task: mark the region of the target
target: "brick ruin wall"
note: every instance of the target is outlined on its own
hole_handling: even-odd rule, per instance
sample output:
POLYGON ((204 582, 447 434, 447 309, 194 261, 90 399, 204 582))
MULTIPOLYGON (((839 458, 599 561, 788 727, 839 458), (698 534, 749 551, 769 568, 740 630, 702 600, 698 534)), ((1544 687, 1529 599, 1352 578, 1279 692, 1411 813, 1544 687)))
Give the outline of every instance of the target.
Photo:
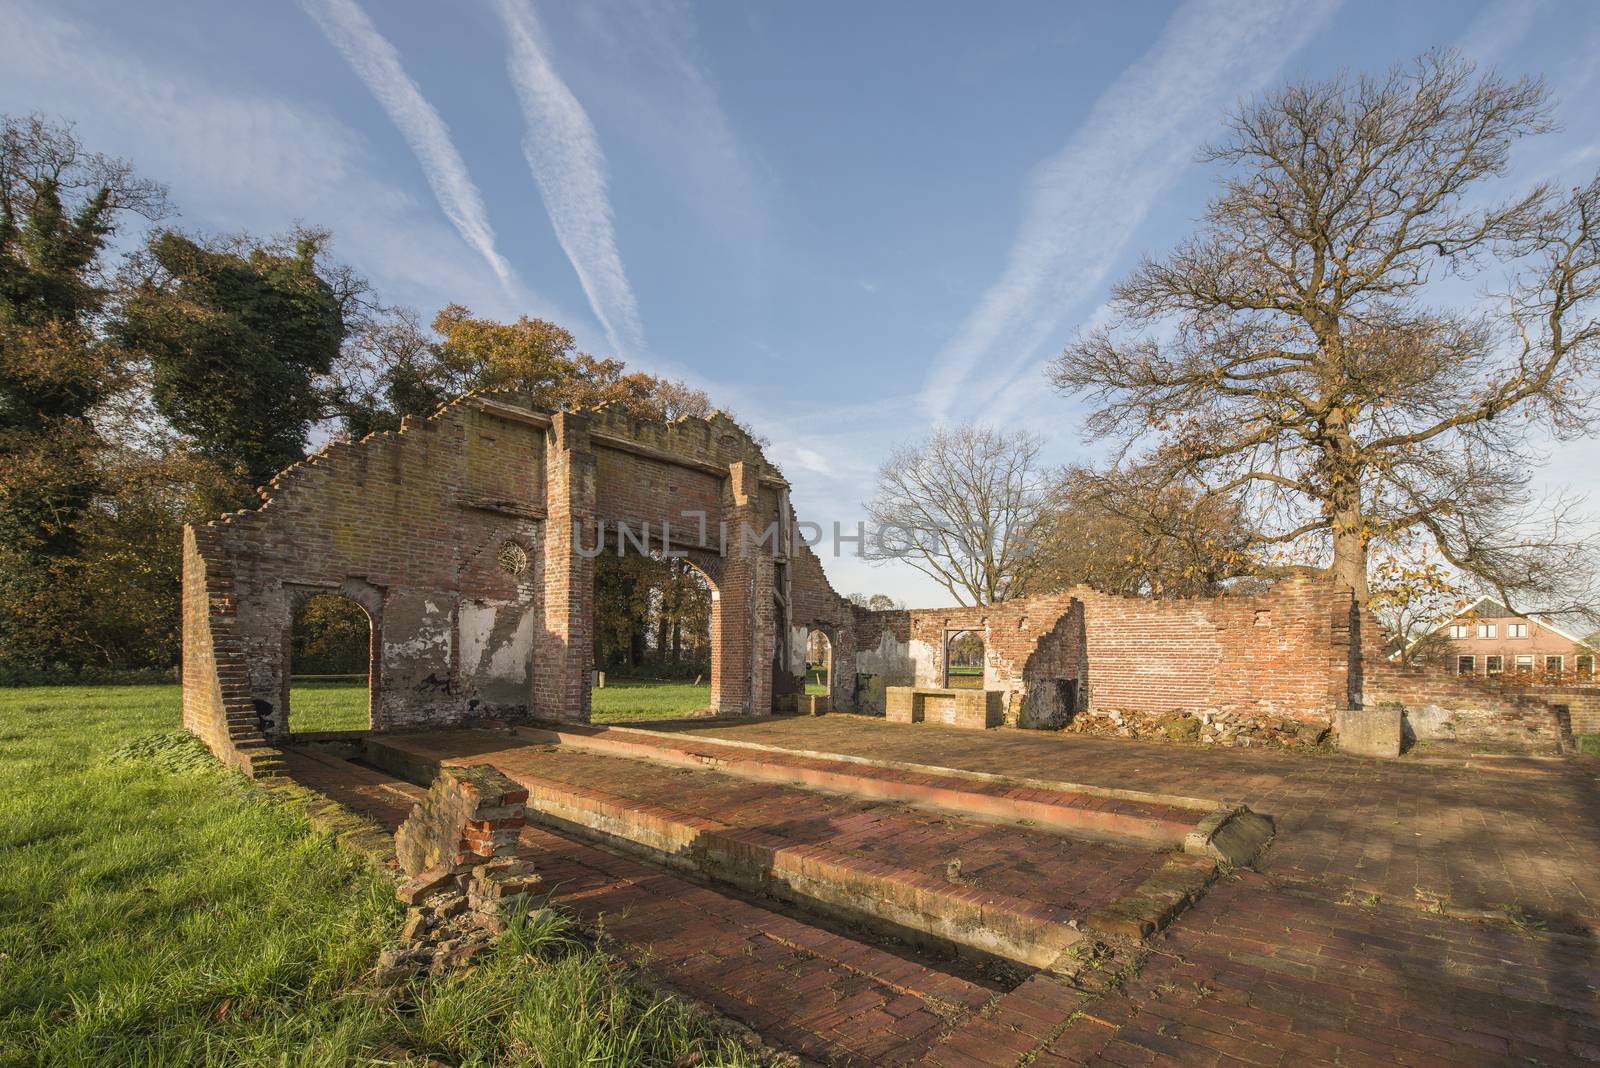
POLYGON ((277 754, 270 744, 289 730, 289 646, 294 612, 316 593, 340 593, 363 607, 372 623, 370 727, 377 731, 527 717, 586 720, 589 708, 595 547, 604 530, 604 551, 617 552, 617 523, 627 524, 631 552, 648 522, 651 550, 668 543, 705 574, 713 590, 712 708, 723 713, 765 714, 776 690, 799 690, 805 668, 781 633, 811 623, 836 628, 840 645, 853 649, 852 620, 809 553, 790 539, 747 542, 740 529, 794 531, 785 482, 746 433, 725 415, 655 424, 608 413, 551 413, 532 409, 513 394, 462 397, 426 419, 407 419, 399 431, 332 445, 271 481, 263 505, 184 532, 184 723, 222 756, 245 769, 270 770, 277 754))
POLYGON ((1457 742, 1488 750, 1571 751, 1574 733, 1600 730, 1600 687, 1507 682, 1480 677, 1455 677, 1436 665, 1406 665, 1387 658, 1378 642, 1378 624, 1368 615, 1366 624, 1365 665, 1363 700, 1367 706, 1398 705, 1404 709, 1403 733, 1408 741, 1457 742))
POLYGON ((1088 588, 983 607, 873 612, 854 607, 832 589, 789 508, 787 484, 746 433, 724 415, 651 424, 608 413, 549 413, 500 394, 464 397, 396 431, 330 447, 272 480, 265 505, 184 532, 184 723, 227 760, 258 775, 278 765, 273 743, 289 733, 289 634, 295 609, 316 593, 339 593, 361 605, 372 621, 370 726, 376 731, 522 718, 586 720, 590 701, 595 541, 615 552, 618 523, 686 555, 712 585, 712 711, 761 715, 791 707, 804 682, 807 639, 814 629, 827 635, 834 655, 830 707, 881 713, 885 685, 943 686, 946 635, 974 629, 985 639, 984 687, 1001 693, 1007 722, 1019 726, 1168 736, 1227 744, 1299 744, 1324 737, 1338 709, 1353 703, 1402 705, 1414 738, 1500 748, 1554 751, 1570 733, 1600 727, 1600 689, 1486 685, 1384 660, 1373 619, 1355 614, 1351 593, 1299 576, 1255 595, 1167 601, 1110 596, 1088 588))
MULTIPOLYGON (((1082 586, 1057 595, 970 608, 877 612, 856 609, 858 704, 865 711, 882 711, 885 685, 944 686, 946 638, 953 630, 974 629, 985 639, 984 687, 1003 692, 1007 724, 1238 745, 1306 745, 1326 740, 1339 708, 1394 701, 1405 707, 1405 729, 1416 741, 1461 741, 1482 748, 1551 752, 1563 748, 1564 716, 1552 694, 1479 686, 1431 670, 1398 668, 1380 653, 1376 619, 1355 610, 1352 593, 1307 577, 1294 577, 1258 594, 1164 601, 1112 596, 1082 586)), ((1599 702, 1567 694, 1567 704, 1584 715, 1599 702)))

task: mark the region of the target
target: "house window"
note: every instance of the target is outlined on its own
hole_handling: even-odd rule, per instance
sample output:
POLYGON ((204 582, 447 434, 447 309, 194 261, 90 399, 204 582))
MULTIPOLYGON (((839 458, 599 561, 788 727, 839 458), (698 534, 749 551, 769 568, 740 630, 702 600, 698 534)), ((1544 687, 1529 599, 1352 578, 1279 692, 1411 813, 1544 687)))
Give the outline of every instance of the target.
POLYGON ((1489 655, 1485 657, 1485 673, 1489 676, 1496 676, 1502 674, 1503 670, 1503 657, 1499 655, 1489 655))
POLYGON ((1477 635, 1479 639, 1494 638, 1496 635, 1496 624, 1492 623, 1479 623, 1477 629, 1477 635))
POLYGON ((1533 669, 1533 655, 1524 654, 1515 656, 1515 668, 1518 673, 1531 673, 1533 669))
POLYGON ((1469 637, 1469 625, 1462 623, 1458 624, 1452 624, 1449 629, 1449 636, 1454 639, 1464 639, 1469 637))
POLYGON ((1593 677, 1594 673, 1594 656, 1590 654, 1575 656, 1575 671, 1577 675, 1593 677))
POLYGON ((1474 673, 1474 656, 1457 656, 1457 675, 1469 676, 1474 673))
POLYGON ((1546 674, 1560 675, 1563 671, 1564 667, 1564 656, 1560 655, 1547 655, 1544 659, 1544 670, 1546 674))
POLYGON ((1526 638, 1528 635, 1528 625, 1525 623, 1510 623, 1506 625, 1506 638, 1526 638))

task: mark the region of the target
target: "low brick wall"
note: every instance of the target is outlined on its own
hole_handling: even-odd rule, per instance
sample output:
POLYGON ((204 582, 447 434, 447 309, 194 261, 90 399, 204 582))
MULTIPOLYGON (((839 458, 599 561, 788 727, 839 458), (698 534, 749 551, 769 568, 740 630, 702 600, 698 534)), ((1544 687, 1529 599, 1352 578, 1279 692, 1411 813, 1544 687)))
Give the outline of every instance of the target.
POLYGON ((857 665, 869 701, 883 687, 937 688, 944 685, 946 637, 955 630, 974 630, 985 642, 984 688, 1000 693, 1006 723, 1018 726, 1090 730, 1127 735, 1170 734, 1173 717, 1200 721, 1184 733, 1188 738, 1232 744, 1253 735, 1289 743, 1326 734, 1336 709, 1348 705, 1357 625, 1349 592, 1297 577, 1254 596, 1167 600, 1116 597, 1083 587, 1048 597, 1022 599, 982 607, 884 612, 856 611, 857 665))
POLYGON ((1536 693, 1532 686, 1501 686, 1487 679, 1455 677, 1433 668, 1397 664, 1384 659, 1368 660, 1365 667, 1363 700, 1368 706, 1397 705, 1405 709, 1404 730, 1408 741, 1464 743, 1478 749, 1515 752, 1557 753, 1570 749, 1573 725, 1552 693, 1536 693))
POLYGON ((898 687, 943 687, 946 640, 954 630, 974 630, 985 639, 984 688, 997 694, 1008 725, 1232 746, 1304 746, 1325 744, 1334 734, 1339 710, 1393 704, 1405 706, 1408 739, 1459 741, 1481 749, 1555 753, 1568 745, 1568 732, 1600 730, 1600 686, 1505 684, 1455 678, 1437 670, 1398 666, 1385 659, 1378 622, 1357 609, 1351 592, 1308 577, 1294 577, 1256 595, 1173 600, 1117 597, 1082 587, 1057 595, 970 608, 855 613, 859 709, 884 712, 884 694, 898 687))

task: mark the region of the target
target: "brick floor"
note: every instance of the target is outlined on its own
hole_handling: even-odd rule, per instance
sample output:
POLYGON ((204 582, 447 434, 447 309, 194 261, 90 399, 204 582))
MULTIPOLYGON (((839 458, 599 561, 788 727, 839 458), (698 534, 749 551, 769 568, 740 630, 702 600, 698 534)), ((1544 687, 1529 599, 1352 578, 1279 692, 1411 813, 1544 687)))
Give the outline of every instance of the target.
POLYGON ((1019 828, 972 822, 883 802, 858 801, 768 784, 742 782, 715 774, 525 743, 486 732, 453 731, 403 735, 389 742, 440 760, 487 760, 513 778, 530 785, 546 781, 592 786, 637 803, 707 817, 718 823, 771 836, 793 846, 824 845, 832 851, 945 879, 953 862, 959 863, 958 882, 977 889, 997 891, 1047 906, 1064 920, 1085 915, 1128 895, 1162 864, 1161 854, 1019 828))
POLYGON ((1430 760, 1377 761, 1336 755, 1196 747, 1019 730, 970 731, 925 724, 898 725, 867 717, 835 715, 695 727, 695 734, 1071 782, 1240 801, 1276 819, 1279 837, 1258 866, 1282 881, 1323 888, 1332 896, 1377 894, 1385 903, 1431 910, 1434 900, 1461 910, 1519 909, 1555 929, 1600 928, 1600 764, 1592 760, 1507 760, 1463 755, 1430 760))
POLYGON ((1154 951, 1121 990, 1094 1003, 1057 1038, 1041 1047, 1034 1065, 1069 1064, 1439 1065, 1576 1064, 1600 1062, 1600 958, 1588 940, 1389 908, 1343 905, 1274 884, 1270 877, 1249 873, 1225 881, 1153 944, 1154 951))
MULTIPOLYGON (((529 830, 560 900, 604 925, 630 953, 672 985, 754 1027, 770 1041, 821 1063, 962 1066, 1145 1065, 1452 1065, 1600 1063, 1600 864, 1600 761, 1488 760, 1444 751, 1398 763, 1272 752, 1205 749, 1015 731, 972 732, 835 715, 816 719, 696 725, 695 734, 1055 780, 1242 801, 1276 818, 1279 836, 1254 870, 1229 875, 1147 947, 1122 946, 1111 971, 1086 982, 1039 972, 1011 990, 812 925, 800 916, 687 882, 646 865, 543 830, 529 830)), ((613 792, 694 811, 729 803, 751 823, 829 839, 901 863, 936 866, 956 847, 996 884, 1081 876, 1083 843, 1012 828, 968 829, 960 820, 757 784, 715 783, 703 773, 575 762, 570 752, 540 773, 593 782, 613 792)), ((291 759, 291 766, 382 819, 404 814, 392 781, 367 770, 341 784, 335 767, 291 759)))

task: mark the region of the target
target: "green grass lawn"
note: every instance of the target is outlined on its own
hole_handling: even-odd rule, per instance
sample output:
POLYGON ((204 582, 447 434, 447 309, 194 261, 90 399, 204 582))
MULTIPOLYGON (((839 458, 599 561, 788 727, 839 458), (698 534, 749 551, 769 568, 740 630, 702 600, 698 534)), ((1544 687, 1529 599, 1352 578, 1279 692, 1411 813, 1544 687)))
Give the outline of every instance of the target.
POLYGON ((366 682, 309 680, 292 680, 290 695, 290 732, 319 731, 365 730, 370 728, 368 689, 366 682))
POLYGON ((578 941, 559 919, 518 925, 475 970, 462 976, 419 982, 402 1001, 377 996, 363 984, 382 943, 394 937, 403 916, 390 880, 313 828, 296 806, 216 764, 178 725, 177 688, 159 687, 0 689, 0 1065, 337 1065, 397 1063, 378 1051, 383 1042, 459 1065, 667 1065, 701 1052, 701 1065, 754 1063, 742 1049, 712 1038, 683 1004, 646 994, 615 961, 578 941))
POLYGON ((1600 733, 1580 734, 1577 739, 1579 752, 1592 755, 1600 755, 1600 733))
POLYGON ((682 717, 709 708, 711 692, 709 683, 666 682, 610 678, 605 686, 592 691, 591 712, 593 721, 599 723, 617 723, 682 717))
MULTIPOLYGON (((683 717, 708 708, 710 703, 710 684, 620 679, 609 679, 605 687, 592 690, 592 715, 595 722, 619 723, 683 717)), ((290 697, 291 731, 365 730, 369 725, 367 686, 363 682, 319 681, 294 681, 290 697)))

